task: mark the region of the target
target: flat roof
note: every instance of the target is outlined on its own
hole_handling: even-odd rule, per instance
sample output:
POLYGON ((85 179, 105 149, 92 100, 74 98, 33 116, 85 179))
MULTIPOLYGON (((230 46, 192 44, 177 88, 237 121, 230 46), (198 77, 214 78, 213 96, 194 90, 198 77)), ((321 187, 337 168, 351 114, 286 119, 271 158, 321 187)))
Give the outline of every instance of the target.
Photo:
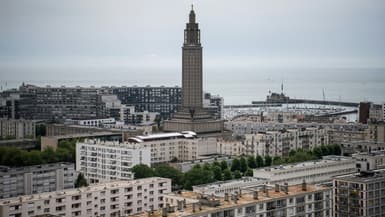
POLYGON ((324 156, 324 158, 319 160, 307 161, 298 163, 288 164, 283 165, 266 167, 258 169, 254 169, 254 171, 263 171, 270 172, 281 171, 285 170, 298 168, 309 167, 316 165, 325 165, 338 162, 345 161, 353 161, 353 159, 349 157, 339 156, 329 155, 331 156, 324 156))
MULTIPOLYGON (((178 211, 176 206, 175 208, 175 212, 171 213, 168 213, 168 217, 197 216, 215 211, 219 211, 225 209, 241 207, 249 205, 253 206, 254 205, 259 202, 272 200, 273 199, 285 198, 299 195, 306 194, 310 192, 317 192, 327 190, 331 190, 333 187, 329 187, 320 185, 313 185, 307 184, 307 190, 305 191, 302 190, 302 184, 298 185, 288 186, 288 194, 282 191, 277 192, 273 189, 268 190, 268 195, 262 192, 258 192, 258 199, 253 199, 253 192, 242 193, 240 198, 236 203, 230 199, 229 201, 225 201, 223 197, 211 197, 213 199, 220 201, 220 205, 215 207, 211 207, 206 205, 201 204, 201 209, 200 211, 197 205, 194 213, 193 208, 193 204, 186 204, 186 208, 183 209, 183 211, 178 211)), ((170 193, 166 195, 172 196, 179 197, 183 200, 183 198, 190 199, 198 199, 199 194, 192 192, 181 192, 181 194, 175 193, 170 193)), ((158 210, 149 215, 151 217, 161 217, 161 210, 158 210)))
POLYGON ((374 182, 380 180, 385 180, 385 169, 380 169, 382 170, 375 170, 371 171, 363 172, 352 174, 340 176, 335 177, 335 179, 340 180, 351 182, 367 183, 374 182))

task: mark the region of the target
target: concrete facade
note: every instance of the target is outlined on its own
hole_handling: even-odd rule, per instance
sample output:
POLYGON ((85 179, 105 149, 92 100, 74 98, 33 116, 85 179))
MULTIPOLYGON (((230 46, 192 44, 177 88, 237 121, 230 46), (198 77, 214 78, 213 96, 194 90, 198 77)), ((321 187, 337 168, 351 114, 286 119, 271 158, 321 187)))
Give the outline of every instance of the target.
POLYGON ((33 194, 59 190, 64 189, 73 188, 76 177, 75 169, 74 164, 68 163, 58 163, 54 164, 45 164, 33 166, 14 168, 0 166, 0 198, 16 197, 22 195, 33 194))
POLYGON ((22 139, 26 138, 31 139, 35 139, 35 128, 36 126, 34 122, 30 120, 16 119, 10 119, 0 118, 0 138, 3 139, 22 139))
POLYGON ((138 145, 126 143, 122 143, 115 141, 86 140, 83 142, 77 142, 76 147, 76 170, 84 174, 90 183, 101 183, 116 180, 130 180, 134 178, 131 171, 132 167, 138 164, 145 164, 150 166, 151 162, 151 155, 150 148, 142 147, 138 145))
POLYGON ((153 177, 151 178, 141 179, 129 181, 117 181, 80 188, 74 189, 70 189, 40 194, 36 194, 14 198, 4 199, 0 200, 0 216, 15 217, 26 217, 44 215, 66 216, 99 217, 109 217, 128 216, 150 210, 156 210, 163 207, 163 196, 171 191, 171 180, 163 178, 153 177))
POLYGON ((179 161, 186 161, 195 160, 199 159, 201 155, 211 155, 216 154, 216 139, 213 137, 207 137, 197 138, 195 132, 183 132, 181 133, 167 133, 155 134, 144 136, 138 136, 130 138, 128 142, 136 143, 142 147, 151 149, 151 164, 171 162, 175 159, 179 161))
POLYGON ((385 216, 385 170, 377 170, 379 171, 363 172, 334 178, 333 182, 334 194, 333 203, 334 201, 334 217, 340 217, 363 216, 368 217, 385 216))

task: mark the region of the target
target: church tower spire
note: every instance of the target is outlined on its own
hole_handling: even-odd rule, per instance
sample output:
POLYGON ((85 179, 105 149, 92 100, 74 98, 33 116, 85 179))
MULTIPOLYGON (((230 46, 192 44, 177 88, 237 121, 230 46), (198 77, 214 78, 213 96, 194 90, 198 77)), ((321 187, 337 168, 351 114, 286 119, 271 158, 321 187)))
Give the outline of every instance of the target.
POLYGON ((200 32, 198 23, 196 23, 196 17, 195 13, 193 9, 193 5, 192 4, 191 9, 189 16, 189 21, 190 22, 186 23, 186 27, 184 31, 184 45, 196 45, 200 46, 200 32))

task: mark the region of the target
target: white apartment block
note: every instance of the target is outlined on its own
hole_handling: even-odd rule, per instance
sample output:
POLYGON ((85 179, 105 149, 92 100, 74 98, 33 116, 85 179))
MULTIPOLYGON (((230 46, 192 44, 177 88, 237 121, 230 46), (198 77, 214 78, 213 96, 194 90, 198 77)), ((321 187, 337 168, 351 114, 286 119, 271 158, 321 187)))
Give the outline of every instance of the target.
POLYGON ((144 136, 138 136, 127 139, 132 143, 144 148, 150 148, 151 152, 151 164, 158 163, 162 163, 169 162, 175 159, 175 158, 179 161, 185 161, 194 160, 198 159, 200 155, 209 155, 216 154, 216 138, 212 137, 207 137, 197 138, 196 133, 189 131, 178 133, 165 133, 155 134, 144 136))
POLYGON ((26 217, 44 215, 64 216, 99 217, 105 217, 126 216, 151 210, 156 210, 163 207, 163 200, 164 194, 171 192, 171 180, 163 178, 153 177, 149 178, 127 181, 117 181, 85 187, 45 193, 11 198, 0 200, 0 216, 9 217, 26 217))
POLYGON ((300 184, 304 180, 308 183, 316 184, 320 183, 331 182, 334 176, 342 175, 356 172, 356 161, 350 157, 334 156, 325 156, 322 160, 310 161, 292 164, 277 166, 267 167, 253 170, 253 177, 264 179, 267 179, 269 184, 280 184, 287 183, 290 185, 300 184))
POLYGON ((318 128, 303 128, 301 129, 293 129, 278 131, 271 131, 263 132, 252 134, 246 134, 244 144, 245 150, 244 154, 249 155, 259 155, 264 156, 268 155, 273 156, 287 156, 291 150, 293 150, 301 148, 306 150, 310 150, 317 146, 329 144, 328 139, 328 134, 326 129, 318 128))
POLYGON ((126 143, 128 142, 121 143, 117 141, 86 140, 85 140, 84 142, 77 142, 76 147, 76 170, 84 174, 87 179, 92 183, 96 183, 119 179, 125 180, 129 180, 133 178, 133 175, 131 171, 132 167, 138 164, 142 164, 151 165, 151 153, 150 148, 141 146, 136 144, 126 143))
POLYGON ((0 139, 22 139, 27 138, 34 139, 35 137, 35 124, 32 120, 14 119, 10 119, 0 118, 0 139))
POLYGON ((31 194, 54 191, 64 189, 73 188, 75 183, 76 175, 75 168, 73 163, 53 163, 51 164, 44 164, 31 166, 21 167, 14 167, 0 166, 0 198, 16 197, 22 195, 31 194))
POLYGON ((247 155, 252 155, 254 156, 259 155, 264 156, 268 155, 273 156, 287 156, 291 150, 299 149, 300 148, 308 150, 317 146, 329 144, 328 134, 326 129, 320 128, 308 127, 308 128, 281 130, 269 131, 250 134, 244 134, 245 140, 227 140, 219 139, 217 142, 217 152, 218 154, 234 156, 247 155))
POLYGON ((218 139, 217 142, 217 154, 223 155, 234 156, 240 156, 246 154, 244 142, 245 141, 234 140, 230 140, 218 139))
POLYGON ((272 189, 265 186, 264 190, 250 188, 248 191, 243 191, 236 194, 228 194, 223 197, 219 197, 201 194, 193 192, 188 192, 172 193, 165 195, 165 207, 154 213, 148 213, 149 217, 217 217, 270 217, 274 216, 285 217, 331 217, 333 208, 332 199, 332 187, 304 184, 305 185, 283 186, 272 189))

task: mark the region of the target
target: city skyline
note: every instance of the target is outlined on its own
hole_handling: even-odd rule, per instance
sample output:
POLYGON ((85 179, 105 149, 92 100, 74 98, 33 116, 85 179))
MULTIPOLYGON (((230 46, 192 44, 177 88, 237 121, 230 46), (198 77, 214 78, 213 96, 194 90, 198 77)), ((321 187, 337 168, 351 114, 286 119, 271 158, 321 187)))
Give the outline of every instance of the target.
POLYGON ((133 85, 170 86, 181 86, 180 80, 181 64, 180 55, 181 31, 185 22, 180 19, 193 2, 200 15, 198 22, 202 22, 203 33, 202 40, 205 46, 203 69, 205 73, 203 86, 204 90, 225 97, 226 103, 244 104, 256 99, 264 99, 270 90, 278 92, 283 82, 288 96, 321 99, 323 90, 327 99, 355 101, 370 100, 380 103, 384 100, 380 93, 384 91, 383 69, 384 65, 384 30, 381 25, 385 4, 380 1, 363 2, 337 1, 308 2, 299 0, 289 2, 246 1, 235 6, 233 2, 154 1, 136 2, 117 1, 112 4, 100 2, 52 2, 41 0, 32 3, 24 1, 1 1, 0 6, 0 61, 1 89, 16 88, 23 82, 39 85, 65 86, 129 86, 133 85), (233 77, 234 71, 240 76, 233 77))

